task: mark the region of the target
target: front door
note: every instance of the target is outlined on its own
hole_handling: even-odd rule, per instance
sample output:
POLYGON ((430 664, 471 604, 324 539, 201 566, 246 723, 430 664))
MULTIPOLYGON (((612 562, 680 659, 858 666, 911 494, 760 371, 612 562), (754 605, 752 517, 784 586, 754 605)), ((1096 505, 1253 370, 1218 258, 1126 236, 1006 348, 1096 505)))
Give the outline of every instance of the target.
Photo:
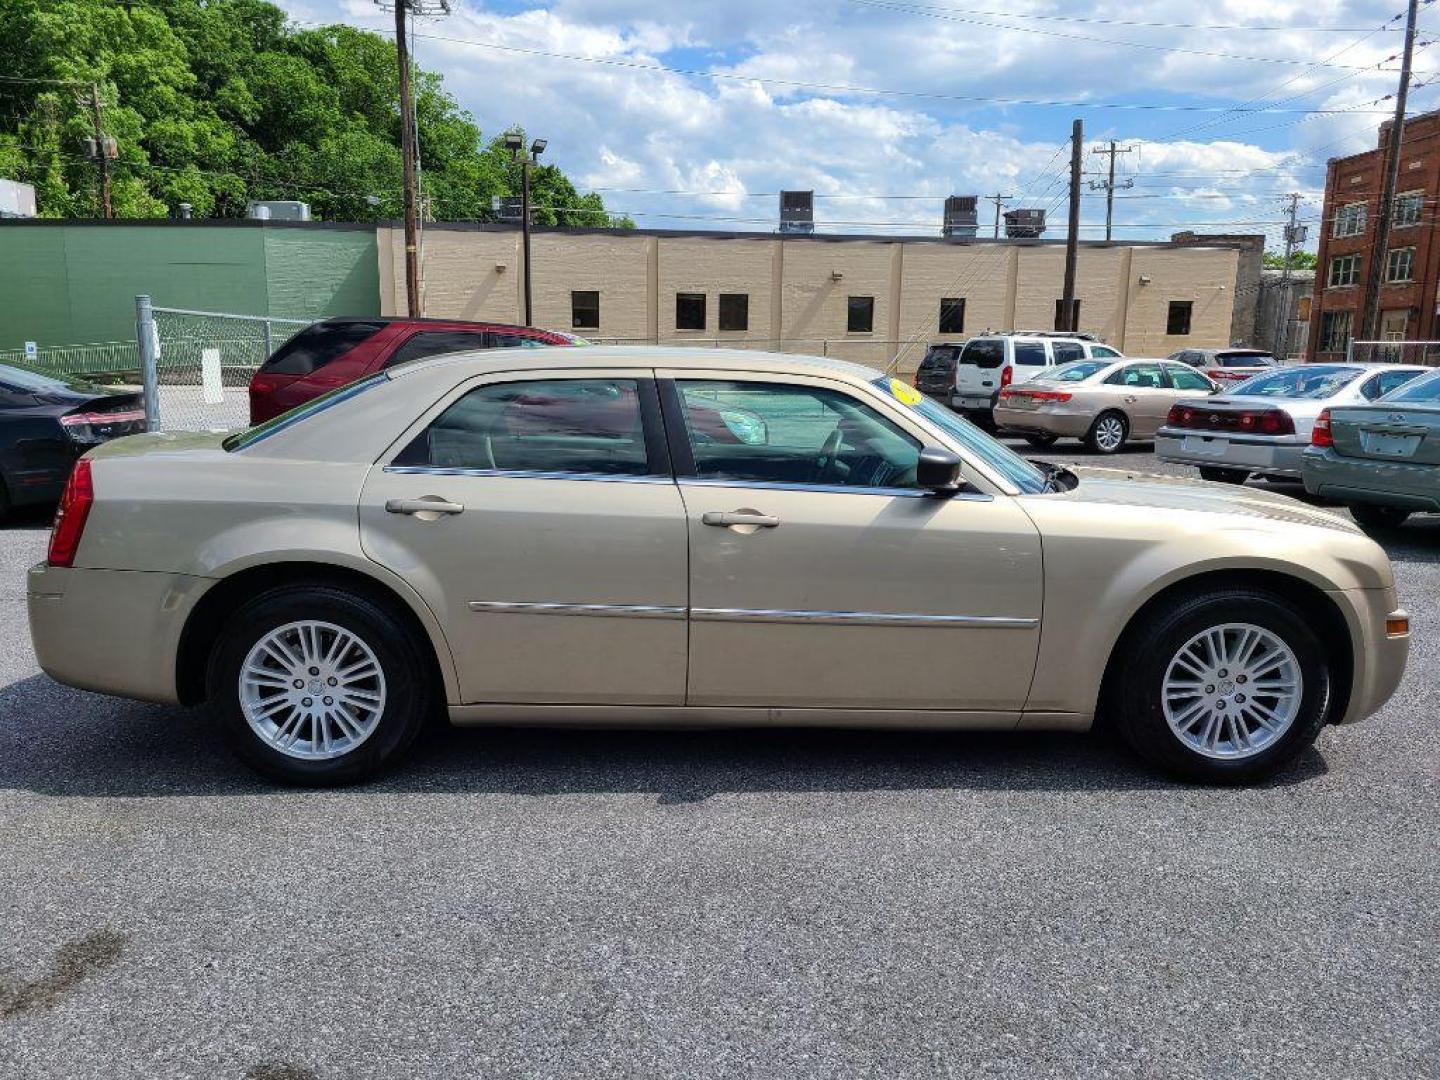
POLYGON ((443 625, 458 671, 463 703, 682 704, 686 671, 686 530, 682 501, 667 465, 653 380, 630 373, 598 371, 493 375, 460 387, 428 414, 399 453, 370 472, 360 505, 361 540, 367 555, 405 578, 421 593, 443 625))
POLYGON ((915 466, 925 435, 902 405, 850 384, 817 377, 671 371, 660 387, 689 528, 691 627, 689 705, 1017 711, 1023 706, 1035 664, 1042 591, 1041 554, 1037 530, 1013 499, 972 491, 943 499, 915 487, 915 466))

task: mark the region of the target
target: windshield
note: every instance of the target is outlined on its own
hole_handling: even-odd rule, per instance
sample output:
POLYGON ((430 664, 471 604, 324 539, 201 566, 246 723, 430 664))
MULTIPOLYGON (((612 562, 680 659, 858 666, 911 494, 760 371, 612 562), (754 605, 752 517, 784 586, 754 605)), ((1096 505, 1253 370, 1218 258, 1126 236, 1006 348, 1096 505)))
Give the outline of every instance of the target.
POLYGON ((1426 375, 1404 385, 1379 399, 1381 403, 1386 404, 1402 402, 1440 402, 1440 372, 1426 375))
POLYGON ((67 389, 71 390, 88 391, 95 389, 94 385, 79 378, 64 376, 55 376, 30 369, 7 364, 0 366, 0 384, 17 391, 41 393, 67 389))
POLYGON ((1361 368, 1327 365, 1298 365, 1278 372, 1255 376, 1237 385, 1226 396, 1254 396, 1318 400, 1331 397, 1364 373, 1361 368))
POLYGON ((1088 360, 1068 363, 1036 375, 1032 381, 1060 382, 1078 382, 1083 381, 1111 366, 1111 361, 1102 361, 1088 360))
POLYGON ((1047 490, 1047 478, 1045 473, 952 411, 913 391, 906 385, 889 378, 884 377, 873 380, 874 385, 912 409, 959 444, 962 454, 980 462, 1015 486, 1022 494, 1037 494, 1047 490))
POLYGON ((314 398, 269 420, 236 433, 224 440, 222 446, 226 451, 233 452, 245 449, 267 437, 304 420, 387 380, 389 376, 380 372, 314 398))

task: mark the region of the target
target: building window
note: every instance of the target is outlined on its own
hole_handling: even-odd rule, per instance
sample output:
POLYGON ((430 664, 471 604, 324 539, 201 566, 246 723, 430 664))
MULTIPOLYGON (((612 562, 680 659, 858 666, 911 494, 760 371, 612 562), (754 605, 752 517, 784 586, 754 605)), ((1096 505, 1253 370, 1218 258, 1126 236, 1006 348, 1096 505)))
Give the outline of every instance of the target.
POLYGON ((1168 307, 1166 334, 1172 336, 1188 335, 1191 331, 1191 323, 1193 308, 1193 301, 1170 301, 1168 307))
POLYGON ((704 330, 706 325, 706 295, 702 293, 676 293, 676 304, 675 326, 677 330, 704 330))
POLYGON ((1351 339, 1353 313, 1349 311, 1327 311, 1322 313, 1318 350, 1325 353, 1345 352, 1351 339))
POLYGON ((847 332, 854 333, 868 333, 873 332, 874 311, 874 296, 850 296, 848 300, 847 323, 847 332))
POLYGON ((965 298, 942 298, 940 302, 939 325, 939 332, 943 334, 959 334, 964 332, 965 298))
POLYGON ((1337 237, 1346 237, 1359 235, 1365 232, 1366 224, 1366 205, 1363 201, 1342 206, 1335 215, 1332 236, 1337 237))
POLYGON ((748 331, 748 294, 732 294, 720 293, 718 300, 718 328, 722 331, 748 331))
POLYGON ((1330 263, 1327 280, 1327 287, 1337 287, 1355 285, 1359 279, 1360 254, 1351 254, 1333 258, 1330 263))
POLYGON ((572 328, 581 329, 598 329, 600 325, 600 295, 598 291, 572 291, 572 328))
POLYGON ((1399 228, 1419 224, 1425 200, 1423 191, 1413 191, 1400 194, 1395 197, 1392 212, 1392 227, 1399 228))
POLYGON ((1415 247, 1408 247, 1391 250, 1387 253, 1386 275, 1385 280, 1389 282, 1408 282, 1412 280, 1415 251, 1415 247))

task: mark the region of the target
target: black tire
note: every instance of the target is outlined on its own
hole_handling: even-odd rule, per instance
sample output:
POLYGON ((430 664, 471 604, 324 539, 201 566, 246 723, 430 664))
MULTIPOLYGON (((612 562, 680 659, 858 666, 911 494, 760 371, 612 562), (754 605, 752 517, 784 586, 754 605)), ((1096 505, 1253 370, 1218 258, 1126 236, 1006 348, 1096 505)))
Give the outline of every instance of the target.
POLYGON ((1245 471, 1212 466, 1198 466, 1199 472, 1201 478, 1206 481, 1233 484, 1244 484, 1248 479, 1249 473, 1245 471))
POLYGON ((1275 594, 1253 589, 1217 589, 1177 600, 1126 635, 1117 648, 1123 650, 1107 705, 1119 734, 1135 752, 1155 767, 1184 780, 1212 784, 1241 784, 1262 780, 1293 761, 1313 741, 1327 721, 1332 696, 1329 659, 1306 614, 1275 594), (1236 758, 1208 757, 1186 745, 1172 730, 1163 710, 1162 687, 1171 661, 1187 642, 1208 628, 1228 623, 1242 623, 1260 627, 1278 636, 1294 653, 1303 681, 1300 705, 1289 728, 1252 756, 1236 758))
POLYGON ((0 522, 4 522, 9 515, 11 508, 6 485, 3 475, 0 475, 0 522))
POLYGON ((1092 453, 1105 454, 1114 454, 1124 447, 1129 435, 1129 425, 1127 416, 1117 410, 1108 410, 1098 415, 1092 423, 1084 438, 1085 445, 1092 453), (1119 422, 1119 440, 1114 442, 1107 441, 1103 433, 1111 422, 1119 422))
POLYGON ((1373 504, 1358 503, 1350 504, 1348 508, 1355 521, 1364 528, 1381 530, 1398 528, 1410 517, 1411 511, 1403 508, 1373 504))
POLYGON ((427 719, 435 690, 432 667, 413 631, 386 606, 367 596, 328 585, 277 587, 245 603, 228 621, 211 654, 207 675, 208 705, 228 746, 247 765, 275 781, 306 786, 336 786, 357 782, 377 772, 407 749, 427 719), (370 734, 351 750, 335 757, 315 761, 293 757, 269 745, 251 728, 241 705, 239 683, 241 667, 253 647, 272 630, 305 619, 337 625, 364 642, 375 656, 384 678, 386 703, 370 734))
POLYGON ((1056 443, 1058 436, 1052 434, 1034 433, 1024 435, 1025 441, 1031 446, 1037 449, 1046 449, 1052 446, 1056 443))

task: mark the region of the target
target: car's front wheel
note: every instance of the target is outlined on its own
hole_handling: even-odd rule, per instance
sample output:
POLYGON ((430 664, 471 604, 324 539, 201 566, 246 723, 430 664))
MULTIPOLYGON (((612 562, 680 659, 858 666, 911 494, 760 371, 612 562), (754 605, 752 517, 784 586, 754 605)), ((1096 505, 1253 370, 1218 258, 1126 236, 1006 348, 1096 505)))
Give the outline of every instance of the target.
POLYGON ((257 771, 282 782, 319 786, 346 784, 373 774, 405 749, 422 726, 431 701, 431 672, 410 629, 386 607, 369 597, 330 586, 281 587, 255 596, 234 614, 212 653, 208 675, 209 699, 225 739, 238 756, 257 771))
POLYGON ((1356 503, 1349 506, 1350 513, 1357 523, 1366 529, 1388 529, 1400 527, 1410 517, 1411 511, 1403 508, 1373 504, 1356 503))
POLYGON ((1188 597, 1165 608, 1121 644, 1127 651, 1115 673, 1118 683, 1112 703, 1119 732, 1138 754, 1163 770, 1189 780, 1216 783, 1243 783, 1262 779, 1289 763, 1313 741, 1327 720, 1331 692, 1330 663, 1307 615, 1278 595, 1253 589, 1222 589, 1188 597))

